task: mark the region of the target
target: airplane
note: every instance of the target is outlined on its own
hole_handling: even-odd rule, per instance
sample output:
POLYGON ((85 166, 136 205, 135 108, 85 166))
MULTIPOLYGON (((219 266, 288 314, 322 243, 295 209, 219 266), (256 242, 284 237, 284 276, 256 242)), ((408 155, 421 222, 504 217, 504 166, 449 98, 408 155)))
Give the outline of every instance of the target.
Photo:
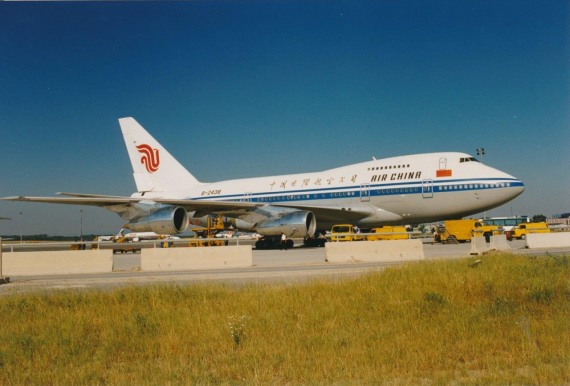
POLYGON ((112 236, 98 236, 98 241, 127 241, 136 242, 146 240, 179 240, 181 237, 174 236, 167 234, 159 234, 155 232, 128 232, 128 229, 122 228, 116 235, 112 236))
POLYGON ((317 172, 229 180, 209 183, 199 181, 132 117, 118 119, 131 162, 137 191, 130 196, 116 196, 60 192, 58 197, 16 196, 1 198, 5 200, 99 206, 118 214, 132 231, 176 234, 184 231, 189 224, 204 225, 209 215, 221 215, 230 220, 235 229, 258 232, 271 242, 278 243, 281 235, 291 238, 312 238, 317 230, 328 229, 334 224, 349 223, 364 228, 386 225, 414 224, 460 218, 489 210, 512 200, 524 192, 524 184, 519 179, 482 163, 468 154, 457 152, 425 153, 372 160, 317 172))

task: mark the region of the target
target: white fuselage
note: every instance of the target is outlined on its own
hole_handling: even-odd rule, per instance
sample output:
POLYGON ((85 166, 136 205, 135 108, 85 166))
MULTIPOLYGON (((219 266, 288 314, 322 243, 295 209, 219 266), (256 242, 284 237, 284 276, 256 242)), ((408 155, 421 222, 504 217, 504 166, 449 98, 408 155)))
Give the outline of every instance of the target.
MULTIPOLYGON (((319 172, 232 180, 201 184, 189 191, 176 193, 177 198, 204 200, 243 201, 268 205, 280 205, 295 208, 306 206, 345 208, 348 213, 353 207, 369 209, 369 215, 353 222, 360 226, 371 226, 385 224, 409 224, 457 218, 491 209, 511 200, 524 191, 524 184, 514 177, 498 170, 482 164, 469 155, 461 153, 429 153, 374 160, 319 172)), ((339 211, 335 218, 317 219, 320 227, 326 227, 343 221, 343 211, 339 211)), ((244 220, 253 223, 257 220, 253 214, 244 220)))

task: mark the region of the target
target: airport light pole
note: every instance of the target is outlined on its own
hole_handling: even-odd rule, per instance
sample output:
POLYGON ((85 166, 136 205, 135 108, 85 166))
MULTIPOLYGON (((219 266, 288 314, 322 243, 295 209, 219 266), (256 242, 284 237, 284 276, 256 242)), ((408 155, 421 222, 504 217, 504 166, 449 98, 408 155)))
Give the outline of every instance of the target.
POLYGON ((483 157, 485 154, 485 149, 481 147, 476 149, 477 155, 481 157, 481 163, 483 163, 483 157))
POLYGON ((24 242, 23 241, 23 212, 20 211, 19 213, 20 215, 20 243, 24 242))

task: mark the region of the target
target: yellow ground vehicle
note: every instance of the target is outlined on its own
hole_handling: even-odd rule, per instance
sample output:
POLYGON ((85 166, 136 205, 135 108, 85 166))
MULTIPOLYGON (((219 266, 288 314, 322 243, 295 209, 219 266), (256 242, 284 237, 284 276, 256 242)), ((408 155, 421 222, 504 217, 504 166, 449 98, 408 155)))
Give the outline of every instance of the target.
POLYGON ((502 233, 496 225, 486 225, 483 220, 471 219, 464 219, 462 220, 452 220, 444 221, 443 225, 437 228, 436 232, 434 235, 434 241, 444 243, 456 243, 468 241, 473 237, 478 237, 482 236, 487 237, 492 235, 496 235, 502 233))
POLYGON ((154 232, 133 232, 125 233, 126 229, 123 228, 119 233, 114 236, 110 235, 97 236, 92 240, 96 242, 91 244, 91 249, 97 249, 101 247, 100 243, 104 245, 113 244, 118 244, 112 247, 114 253, 125 253, 130 252, 137 253, 141 251, 141 243, 145 242, 151 245, 156 245, 157 241, 161 248, 171 247, 174 246, 173 240, 180 238, 178 237, 166 234, 158 234, 154 232))
POLYGON ((534 223, 520 223, 509 232, 508 231, 507 237, 509 240, 516 239, 522 239, 522 240, 526 239, 526 235, 529 233, 550 233, 550 228, 546 222, 538 222, 534 223))
POLYGON ((367 240, 371 241, 380 240, 387 240, 408 239, 409 235, 405 227, 401 226, 384 226, 380 227, 371 229, 369 233, 373 233, 367 236, 367 240))
POLYGON ((332 226, 330 233, 327 238, 331 241, 360 241, 365 239, 354 226, 350 224, 338 224, 332 226))
POLYGON ((473 230, 473 236, 478 237, 488 237, 492 235, 498 235, 502 234, 502 229, 495 225, 489 225, 484 222, 484 220, 479 220, 475 222, 473 230))
POLYGON ((134 253, 138 253, 140 252, 140 248, 136 248, 130 245, 125 246, 124 244, 130 243, 134 242, 134 239, 128 239, 126 236, 122 235, 114 238, 111 240, 115 243, 123 245, 123 247, 119 248, 113 248, 113 253, 126 253, 130 252, 134 253))
POLYGON ((228 241, 223 239, 216 239, 215 234, 219 232, 224 230, 224 224, 221 216, 217 216, 213 217, 208 217, 206 227, 202 227, 190 228, 197 236, 189 240, 189 246, 192 247, 215 246, 220 246, 227 245, 228 241))

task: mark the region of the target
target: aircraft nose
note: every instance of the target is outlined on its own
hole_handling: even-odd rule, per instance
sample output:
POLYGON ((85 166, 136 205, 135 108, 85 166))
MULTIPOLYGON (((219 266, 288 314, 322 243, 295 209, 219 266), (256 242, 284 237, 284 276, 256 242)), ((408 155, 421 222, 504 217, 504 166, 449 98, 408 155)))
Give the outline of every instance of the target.
POLYGON ((514 198, 518 196, 524 192, 525 188, 525 186, 523 182, 513 177, 513 179, 511 183, 510 184, 510 190, 512 194, 512 198, 514 198))

